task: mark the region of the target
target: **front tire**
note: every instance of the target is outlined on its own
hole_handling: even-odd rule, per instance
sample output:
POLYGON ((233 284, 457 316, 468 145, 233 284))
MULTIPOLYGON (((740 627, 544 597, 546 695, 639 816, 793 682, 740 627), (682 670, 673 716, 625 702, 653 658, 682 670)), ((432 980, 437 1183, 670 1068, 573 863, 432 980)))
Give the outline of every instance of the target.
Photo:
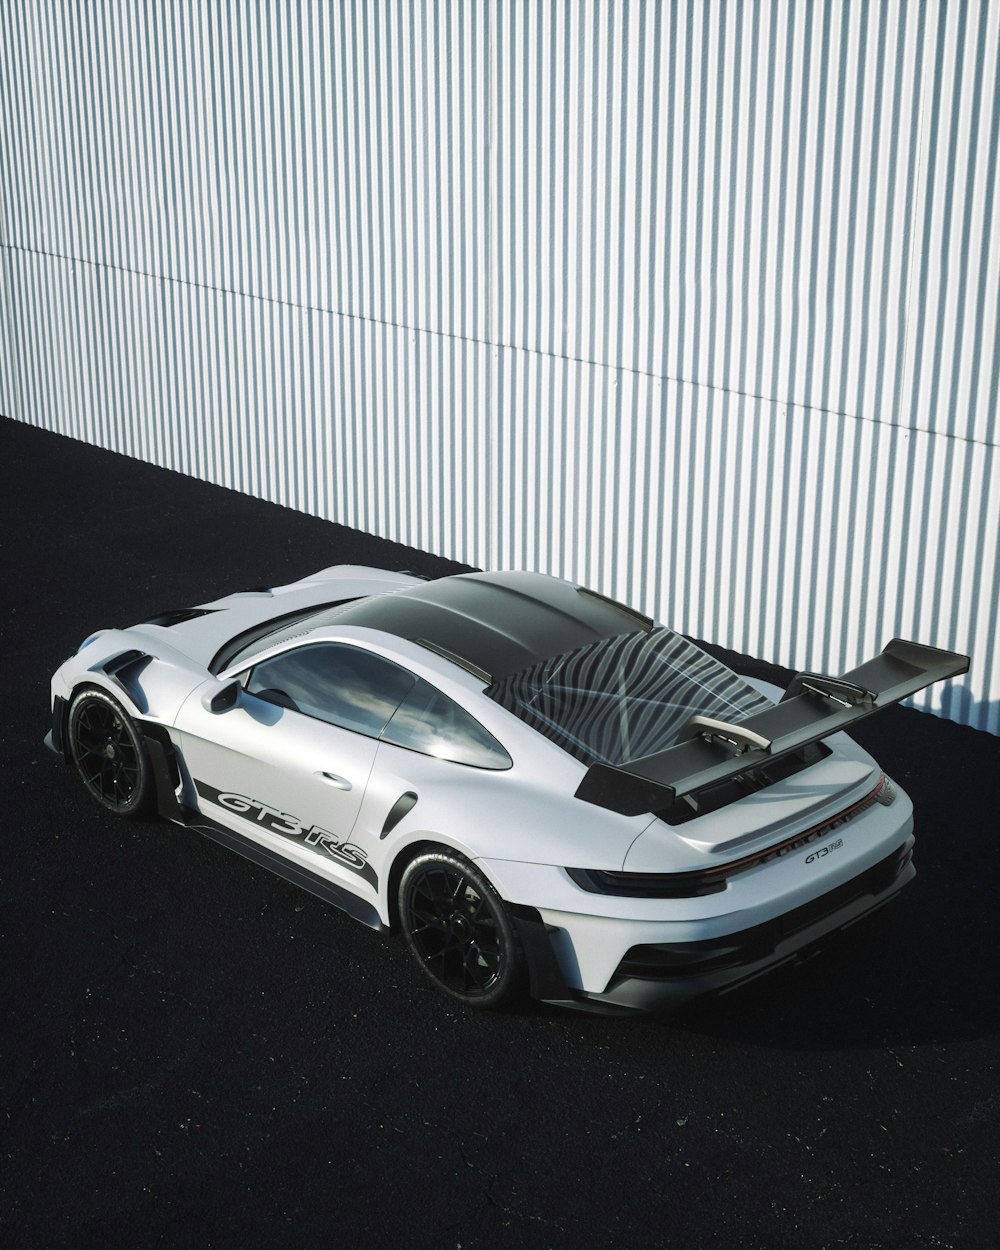
POLYGON ((145 815, 150 805, 153 787, 151 769, 144 739, 129 716, 117 702, 103 691, 89 689, 79 693, 71 703, 68 721, 68 738, 71 759, 86 790, 96 802, 112 813, 129 818, 137 818, 145 815))
POLYGON ((502 900, 482 874, 465 858, 444 849, 419 855, 406 867, 399 886, 399 910, 404 937, 421 970, 440 990, 470 1007, 487 1008, 510 1004, 522 995, 525 981, 525 959, 515 928, 502 900))

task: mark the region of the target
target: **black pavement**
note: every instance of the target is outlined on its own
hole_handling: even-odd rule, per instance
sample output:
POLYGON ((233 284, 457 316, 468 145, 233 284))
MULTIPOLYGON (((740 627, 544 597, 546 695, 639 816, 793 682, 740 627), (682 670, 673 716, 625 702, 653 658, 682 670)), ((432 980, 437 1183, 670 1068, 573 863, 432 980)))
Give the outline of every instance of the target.
MULTIPOLYGON (((2 653, 5 801, 0 922, 3 955, 0 1240, 10 1248, 151 1246, 594 1247, 996 1247, 1000 1110, 997 1082, 1000 740, 911 710, 892 709, 864 724, 857 736, 914 797, 918 822, 917 880, 893 907, 854 929, 817 959, 665 1022, 594 1018, 537 1007, 506 1015, 470 1015, 424 986, 398 940, 365 929, 324 904, 193 833, 161 823, 129 824, 106 816, 43 748, 50 674, 93 628, 129 622, 255 584, 287 582, 328 564, 353 561, 443 574, 454 564, 10 421, 0 421, 0 467, 4 484, 2 653)), ((775 677, 777 670, 750 660, 748 670, 775 677)))

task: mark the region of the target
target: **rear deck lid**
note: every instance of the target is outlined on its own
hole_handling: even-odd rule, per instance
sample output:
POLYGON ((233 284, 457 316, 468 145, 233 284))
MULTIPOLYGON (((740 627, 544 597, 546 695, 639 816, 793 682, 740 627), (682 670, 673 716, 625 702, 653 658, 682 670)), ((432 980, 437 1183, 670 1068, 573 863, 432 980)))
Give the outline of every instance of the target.
POLYGON ((678 828, 656 821, 635 841, 625 860, 626 871, 649 872, 663 871, 665 841, 669 843, 671 857, 675 857, 678 841, 699 855, 709 854, 728 860, 802 831, 840 814, 866 798, 877 784, 880 776, 877 766, 834 754, 817 764, 678 828))

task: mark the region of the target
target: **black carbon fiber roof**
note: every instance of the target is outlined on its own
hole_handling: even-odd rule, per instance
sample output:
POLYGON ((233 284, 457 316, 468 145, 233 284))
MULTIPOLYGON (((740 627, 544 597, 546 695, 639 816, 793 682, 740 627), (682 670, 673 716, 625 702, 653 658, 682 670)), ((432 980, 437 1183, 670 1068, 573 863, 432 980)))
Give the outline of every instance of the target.
POLYGON ((448 655, 490 680, 514 673, 545 659, 593 642, 651 628, 653 623, 642 615, 566 581, 535 573, 500 572, 455 575, 426 583, 418 587, 354 602, 337 612, 337 623, 373 628, 426 645, 448 655))

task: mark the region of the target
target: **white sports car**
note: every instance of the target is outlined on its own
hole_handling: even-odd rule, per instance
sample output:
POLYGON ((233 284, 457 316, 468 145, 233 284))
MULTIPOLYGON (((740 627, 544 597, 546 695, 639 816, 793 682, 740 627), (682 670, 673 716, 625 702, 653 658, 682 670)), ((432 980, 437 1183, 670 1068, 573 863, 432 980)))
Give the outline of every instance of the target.
POLYGON ((964 656, 894 639, 880 655, 840 678, 801 673, 786 692, 737 675, 686 639, 626 607, 566 581, 524 572, 464 574, 431 581, 371 568, 339 565, 287 586, 254 590, 90 636, 53 677, 51 747, 73 766, 94 800, 120 816, 160 815, 201 832, 300 885, 376 929, 399 928, 420 968, 440 990, 470 1005, 495 1006, 527 990, 541 1000, 598 1012, 652 1010, 747 981, 888 901, 913 877, 911 801, 842 730, 864 716, 969 667, 964 656))

